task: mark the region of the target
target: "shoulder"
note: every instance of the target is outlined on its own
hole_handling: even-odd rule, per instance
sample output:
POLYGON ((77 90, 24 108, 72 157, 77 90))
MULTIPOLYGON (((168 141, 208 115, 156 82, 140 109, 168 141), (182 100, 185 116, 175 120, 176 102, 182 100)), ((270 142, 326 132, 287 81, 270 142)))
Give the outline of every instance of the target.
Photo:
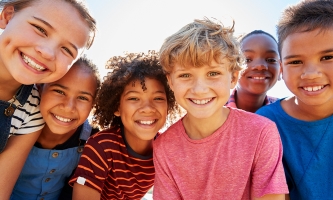
POLYGON ((262 107, 258 110, 257 109, 256 114, 263 115, 261 116, 271 115, 275 113, 279 110, 281 109, 281 100, 282 100, 284 99, 279 99, 273 103, 270 104, 262 107))
POLYGON ((110 143, 114 144, 118 144, 122 146, 124 146, 124 143, 121 134, 121 128, 119 127, 114 127, 109 129, 103 130, 89 137, 87 143, 94 146, 96 145, 104 147, 107 146, 109 146, 110 143))
POLYGON ((166 144, 170 142, 172 142, 181 135, 184 129, 182 122, 182 119, 179 119, 177 122, 170 126, 167 130, 157 137, 155 141, 154 142, 154 149, 155 147, 155 146, 159 146, 161 143, 166 144))

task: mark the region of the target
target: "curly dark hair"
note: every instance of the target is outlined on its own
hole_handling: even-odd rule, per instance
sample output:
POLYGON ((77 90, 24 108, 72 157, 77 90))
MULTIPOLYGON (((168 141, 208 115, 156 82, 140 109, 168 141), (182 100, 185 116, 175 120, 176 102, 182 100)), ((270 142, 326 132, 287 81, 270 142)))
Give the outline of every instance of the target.
POLYGON ((153 51, 148 51, 148 53, 126 53, 125 56, 116 56, 111 58, 107 61, 106 68, 111 70, 105 78, 104 76, 104 81, 98 94, 96 100, 95 110, 92 122, 94 126, 97 126, 101 129, 122 125, 121 118, 114 115, 120 104, 120 99, 125 87, 132 82, 140 81, 143 91, 147 90, 145 83, 145 78, 151 78, 161 82, 166 92, 168 109, 168 121, 177 119, 177 115, 180 111, 176 102, 174 95, 167 82, 167 79, 159 62, 158 58, 159 56, 157 52, 153 51))

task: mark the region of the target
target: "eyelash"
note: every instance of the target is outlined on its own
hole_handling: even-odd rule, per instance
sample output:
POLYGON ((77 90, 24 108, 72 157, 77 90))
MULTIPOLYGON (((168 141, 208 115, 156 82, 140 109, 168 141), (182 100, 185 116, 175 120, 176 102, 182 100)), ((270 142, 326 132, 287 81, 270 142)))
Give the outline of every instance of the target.
POLYGON ((208 74, 209 78, 211 76, 215 76, 221 74, 218 72, 209 72, 208 74), (210 75, 213 74, 215 75, 210 75))
POLYGON ((34 24, 32 24, 36 29, 44 35, 47 36, 47 32, 42 28, 34 24))
POLYGON ((64 47, 62 48, 73 57, 74 57, 72 53, 68 48, 64 47))

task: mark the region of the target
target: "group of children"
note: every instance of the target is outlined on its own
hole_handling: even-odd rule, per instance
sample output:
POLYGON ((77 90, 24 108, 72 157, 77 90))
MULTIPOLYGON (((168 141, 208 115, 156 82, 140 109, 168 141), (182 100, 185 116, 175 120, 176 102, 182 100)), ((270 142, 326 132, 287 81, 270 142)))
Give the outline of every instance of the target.
POLYGON ((0 37, 0 153, 0 169, 2 173, 0 180, 0 199, 90 199, 141 199, 153 185, 153 199, 332 199, 332 157, 333 127, 331 123, 333 111, 333 91, 331 87, 333 72, 330 68, 333 63, 333 0, 313 0, 303 1, 285 10, 277 26, 278 41, 271 35, 258 29, 244 36, 238 41, 234 34, 234 27, 224 27, 222 23, 211 19, 196 20, 188 24, 165 40, 159 52, 135 53, 112 57, 105 66, 111 71, 102 83, 96 66, 81 53, 93 44, 97 23, 80 0, 1 0, 0 28, 4 29, 0 37), (282 77, 294 97, 280 99, 267 96, 267 91, 282 77), (177 118, 180 114, 180 105, 186 112, 163 133, 159 132, 166 122, 177 118), (87 120, 92 113, 92 120, 87 120))

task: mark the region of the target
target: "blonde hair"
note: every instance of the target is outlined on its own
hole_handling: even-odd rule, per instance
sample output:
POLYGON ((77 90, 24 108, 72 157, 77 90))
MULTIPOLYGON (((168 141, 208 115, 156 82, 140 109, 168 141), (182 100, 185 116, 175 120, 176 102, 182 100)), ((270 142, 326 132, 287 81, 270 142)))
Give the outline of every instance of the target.
POLYGON ((215 22, 205 17, 203 20, 195 20, 191 23, 186 25, 177 32, 166 39, 160 50, 160 62, 163 67, 163 70, 168 74, 172 72, 175 63, 179 64, 184 67, 200 67, 204 65, 210 65, 213 60, 219 63, 223 58, 227 58, 230 62, 229 71, 233 72, 241 70, 240 64, 243 59, 237 38, 233 36, 234 30, 234 22, 232 28, 225 28, 221 22, 215 22))

